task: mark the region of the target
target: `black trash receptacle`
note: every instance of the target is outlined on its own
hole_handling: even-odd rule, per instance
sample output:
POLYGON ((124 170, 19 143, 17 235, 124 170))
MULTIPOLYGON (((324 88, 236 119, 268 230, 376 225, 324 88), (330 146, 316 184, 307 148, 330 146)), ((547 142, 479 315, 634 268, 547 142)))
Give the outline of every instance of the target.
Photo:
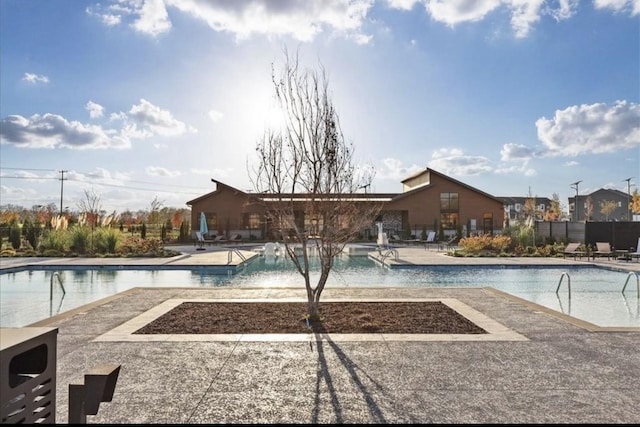
POLYGON ((0 396, 1 406, 0 411, 2 424, 30 423, 55 423, 56 367, 57 335, 59 328, 37 327, 27 327, 23 328, 0 328, 0 396))

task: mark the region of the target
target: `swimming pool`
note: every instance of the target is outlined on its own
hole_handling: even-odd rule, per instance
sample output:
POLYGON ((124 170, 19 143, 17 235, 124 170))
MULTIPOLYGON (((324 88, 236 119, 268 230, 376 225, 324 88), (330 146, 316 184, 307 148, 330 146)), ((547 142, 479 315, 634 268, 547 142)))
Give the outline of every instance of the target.
MULTIPOLYGON (((551 309, 600 326, 640 327, 640 301, 636 293, 636 282, 633 276, 624 295, 621 291, 627 277, 627 272, 588 266, 565 267, 443 266, 417 267, 405 269, 388 269, 380 266, 365 256, 338 256, 326 287, 387 287, 410 286, 445 287, 492 287, 551 309), (571 282, 571 299, 568 292, 567 278, 563 279, 558 294, 556 290, 562 273, 567 273, 571 282)), ((31 269, 0 274, 0 327, 21 327, 135 287, 303 287, 302 278, 287 259, 260 257, 237 274, 229 274, 219 268, 167 269, 160 267, 128 269, 115 267, 104 267, 97 269, 62 269, 53 267, 39 270, 31 269), (50 287, 53 274, 61 276, 66 293, 63 294, 55 276, 51 300, 50 287)), ((314 272, 311 276, 317 280, 316 265, 312 265, 314 272)))

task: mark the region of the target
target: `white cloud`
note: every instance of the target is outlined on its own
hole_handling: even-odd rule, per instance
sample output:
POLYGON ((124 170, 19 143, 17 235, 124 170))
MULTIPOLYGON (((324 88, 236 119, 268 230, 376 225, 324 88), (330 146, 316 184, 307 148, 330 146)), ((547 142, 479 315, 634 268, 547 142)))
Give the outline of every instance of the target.
POLYGON ((128 113, 129 122, 131 133, 147 137, 154 135, 169 136, 175 136, 183 134, 187 132, 195 132, 195 130, 184 123, 174 118, 170 111, 164 110, 144 99, 140 99, 139 104, 132 106, 128 113))
POLYGON ((386 158, 382 160, 382 168, 375 171, 377 179, 386 179, 396 181, 394 182, 400 181, 417 172, 424 169, 424 166, 419 166, 414 164, 407 167, 403 166, 402 161, 394 158, 386 158))
POLYGON ((602 153, 608 153, 640 146, 640 104, 630 103, 623 101, 617 101, 612 107, 602 103, 587 105, 572 106, 562 110, 557 110, 552 119, 541 118, 536 121, 538 137, 545 147, 545 155, 556 156, 575 156, 583 154, 602 153))
POLYGON ((533 176, 537 175, 537 171, 535 169, 528 167, 528 162, 526 161, 519 165, 510 165, 508 166, 502 165, 498 167, 494 170, 495 173, 501 175, 520 174, 526 176, 533 176))
POLYGON ((527 160, 535 156, 534 151, 530 148, 526 146, 519 144, 507 143, 509 144, 504 144, 502 149, 500 152, 502 161, 521 160, 527 160))
POLYGON ((466 156, 462 150, 454 148, 450 149, 446 148, 436 150, 432 154, 432 159, 429 163, 429 167, 447 175, 468 176, 478 175, 484 173, 491 172, 493 169, 492 163, 488 158, 480 156, 466 156))
POLYGON ((482 20, 486 15, 500 6, 501 0, 479 0, 475 1, 463 0, 424 0, 425 7, 433 19, 451 26, 455 25, 462 22, 472 22, 482 20))
MULTIPOLYGON (((126 21, 137 31, 152 36, 157 36, 171 30, 172 26, 168 9, 174 9, 204 23, 217 32, 227 32, 233 34, 237 40, 244 40, 255 34, 270 36, 290 36, 302 42, 312 41, 317 35, 325 31, 346 37, 360 44, 370 44, 373 36, 362 34, 362 27, 367 23, 368 15, 374 4, 374 0, 300 0, 278 1, 263 0, 243 1, 213 0, 113 0, 111 5, 104 7, 99 4, 86 9, 87 14, 98 17, 106 26, 114 26, 126 21)), ((410 12, 416 4, 421 4, 432 19, 451 27, 463 23, 483 21, 489 14, 505 9, 511 16, 510 21, 512 30, 517 38, 527 37, 533 27, 545 14, 557 21, 568 19, 575 14, 580 4, 578 0, 385 0, 389 8, 410 12)), ((618 13, 628 13, 632 16, 640 14, 640 0, 594 0, 594 7, 598 9, 608 9, 618 13)))
POLYGON ((568 161, 564 163, 566 165, 564 166, 568 166, 570 167, 579 165, 579 162, 571 160, 572 161, 568 161))
POLYGON ((181 171, 172 171, 163 167, 151 166, 150 166, 145 169, 146 174, 151 176, 158 177, 156 176, 169 177, 176 177, 181 175, 181 171))
POLYGON ((88 112, 89 112, 90 118, 99 118, 103 116, 104 112, 104 107, 98 104, 91 101, 88 101, 85 107, 88 112))
POLYGON ((215 123, 222 119, 224 115, 223 113, 216 110, 210 110, 208 113, 208 115, 213 122, 215 123))
POLYGON ((45 84, 49 83, 49 79, 47 76, 34 74, 32 73, 25 73, 22 79, 22 80, 28 82, 26 83, 34 84, 41 83, 45 84))
POLYGON ((629 12, 630 15, 633 16, 640 14, 640 0, 594 0, 594 7, 597 9, 610 9, 616 12, 629 12))
POLYGON ((172 26, 163 0, 145 0, 137 11, 138 16, 132 24, 133 28, 140 32, 154 36, 164 33, 170 30, 172 26))
POLYGON ((41 116, 36 114, 28 118, 17 115, 10 115, 0 121, 0 142, 13 144, 20 147, 31 148, 57 148, 62 147, 76 149, 120 148, 130 148, 130 142, 117 136, 113 131, 106 130, 99 126, 85 124, 75 121, 69 121, 61 116, 47 113, 41 116))
POLYGON ((239 40, 245 39, 254 34, 263 34, 269 36, 280 36, 287 35, 304 42, 310 41, 326 29, 352 38, 358 43, 368 43, 371 37, 360 34, 360 30, 370 9, 373 5, 373 0, 311 0, 278 2, 269 0, 239 1, 213 0, 208 1, 196 0, 118 0, 118 4, 103 8, 99 6, 87 9, 87 13, 99 17, 106 25, 114 25, 128 19, 135 30, 154 37, 170 30, 172 26, 167 9, 172 8, 206 24, 215 31, 232 33, 239 40))
POLYGON ((412 10, 415 4, 420 3, 420 0, 386 0, 387 4, 392 8, 408 11, 412 10))
MULTIPOLYGON (((171 113, 156 106, 145 100, 141 99, 139 104, 132 106, 128 113, 111 113, 110 118, 111 122, 122 121, 120 129, 106 129, 98 125, 84 124, 77 121, 70 121, 59 115, 47 113, 41 116, 37 114, 27 118, 17 115, 10 115, 0 121, 0 144, 13 144, 20 147, 29 148, 57 148, 61 147, 75 149, 126 149, 131 147, 131 140, 148 138, 154 136, 175 136, 190 132, 197 132, 193 128, 174 118, 171 113)), ((85 107, 94 115, 103 108, 99 105, 90 101, 85 107)))
POLYGON ((517 38, 524 38, 529 34, 533 25, 539 21, 542 15, 550 15, 557 21, 567 19, 573 15, 577 9, 578 0, 558 0, 554 7, 546 0, 418 0, 386 0, 389 7, 406 11, 412 10, 416 3, 421 3, 433 20, 452 27, 462 23, 483 21, 488 15, 503 8, 508 10, 511 14, 511 26, 517 38))

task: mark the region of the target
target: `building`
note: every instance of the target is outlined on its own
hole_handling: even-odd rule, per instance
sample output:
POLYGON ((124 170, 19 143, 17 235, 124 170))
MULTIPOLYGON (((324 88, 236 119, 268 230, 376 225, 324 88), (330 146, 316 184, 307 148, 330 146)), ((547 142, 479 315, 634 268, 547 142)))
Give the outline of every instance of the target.
MULTIPOLYGON (((363 239, 374 239, 377 232, 375 224, 382 221, 384 231, 390 236, 396 235, 402 238, 421 238, 429 231, 443 231, 446 236, 460 232, 466 235, 473 233, 492 233, 502 230, 504 221, 504 210, 502 200, 427 167, 402 181, 403 193, 355 193, 348 196, 356 203, 382 203, 382 209, 379 216, 371 219, 371 226, 361 231, 363 239)), ((205 214, 210 234, 223 235, 227 238, 239 234, 244 239, 274 239, 273 232, 269 223, 265 218, 265 204, 273 202, 273 195, 246 192, 212 179, 216 186, 216 190, 186 202, 191 208, 191 222, 194 232, 199 229, 201 211, 205 214)), ((301 211, 296 213, 296 220, 310 230, 317 227, 314 220, 301 211)), ((292 198, 304 199, 308 195, 296 194, 292 198)))
POLYGON ((500 196, 499 199, 503 201, 505 212, 505 216, 508 225, 515 225, 523 222, 527 220, 526 204, 528 199, 533 199, 534 209, 534 220, 543 220, 545 212, 551 211, 552 206, 551 199, 544 197, 531 196, 529 197, 507 196, 500 196))
POLYGON ((629 217, 629 204, 631 200, 629 194, 615 189, 608 189, 602 188, 592 193, 569 198, 568 199, 570 217, 572 221, 629 221, 633 219, 629 217), (612 212, 603 212, 603 208, 607 202, 611 202, 612 212), (579 203, 575 203, 576 197, 579 203))

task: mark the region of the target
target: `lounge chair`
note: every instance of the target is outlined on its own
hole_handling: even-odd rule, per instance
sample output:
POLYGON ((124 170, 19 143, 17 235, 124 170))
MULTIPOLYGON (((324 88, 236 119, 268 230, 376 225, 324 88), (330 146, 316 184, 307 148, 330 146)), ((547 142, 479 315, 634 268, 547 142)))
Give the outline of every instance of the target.
POLYGON ((609 242, 596 242, 596 249, 593 253, 593 259, 595 260, 596 257, 602 257, 606 256, 608 260, 614 255, 609 242))
POLYGON ((628 255, 632 259, 635 257, 639 262, 640 260, 640 238, 639 236, 638 241, 635 250, 635 252, 631 252, 631 250, 628 255))
POLYGON ((204 244, 210 244, 214 241, 213 240, 207 239, 205 239, 203 235, 200 231, 196 231, 195 233, 194 231, 195 239, 195 244, 198 245, 198 250, 204 250, 204 244))
POLYGON ((423 241, 425 245, 425 250, 427 250, 428 249, 430 244, 435 244, 436 242, 436 232, 434 231, 430 231, 427 236, 426 240, 423 241))
POLYGON ((223 234, 222 234, 218 236, 212 241, 216 243, 227 242, 227 240, 223 234))
POLYGON ((454 246, 457 244, 458 240, 458 236, 456 235, 452 235, 447 241, 439 243, 439 249, 442 250, 444 249, 449 250, 454 249, 454 246))
POLYGON ((581 249, 580 248, 581 243, 577 243, 573 242, 575 243, 568 243, 566 247, 564 248, 563 253, 563 258, 566 258, 567 255, 571 255, 575 258, 578 257, 582 258, 582 257, 585 253, 585 251, 581 249))

